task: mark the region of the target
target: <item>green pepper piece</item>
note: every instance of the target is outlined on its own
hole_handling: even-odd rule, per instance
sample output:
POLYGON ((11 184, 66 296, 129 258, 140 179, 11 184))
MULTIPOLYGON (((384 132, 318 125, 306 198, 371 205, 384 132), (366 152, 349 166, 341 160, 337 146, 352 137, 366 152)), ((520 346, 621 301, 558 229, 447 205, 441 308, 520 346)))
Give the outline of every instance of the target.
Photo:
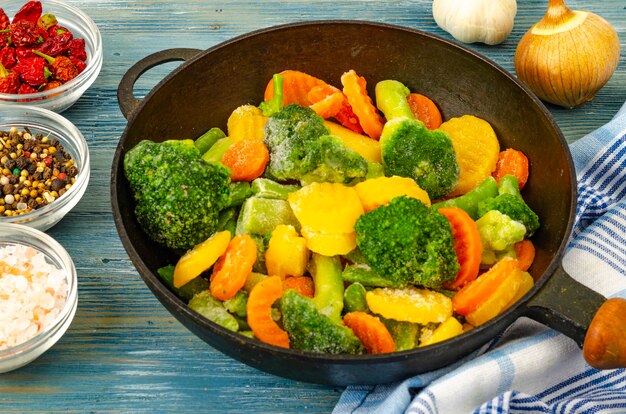
POLYGON ((302 187, 295 185, 291 185, 281 184, 275 181, 265 178, 257 178, 251 182, 251 190, 254 195, 261 198, 287 200, 288 195, 292 192, 296 191, 302 187))
POLYGON ((400 351, 409 350, 417 347, 419 342, 419 337, 420 329, 419 325, 414 323, 381 318, 380 318, 394 339, 395 347, 395 351, 400 351))
POLYGON ((237 332, 239 328, 239 325, 236 318, 228 312, 220 301, 212 296, 209 290, 194 295, 188 305, 190 309, 194 310, 206 318, 223 327, 232 331, 237 332))
POLYGON ((247 199, 243 205, 238 220, 236 234, 255 234, 264 236, 272 232, 277 225, 281 224, 292 225, 299 231, 300 226, 287 201, 283 200, 267 199, 254 196, 247 199))

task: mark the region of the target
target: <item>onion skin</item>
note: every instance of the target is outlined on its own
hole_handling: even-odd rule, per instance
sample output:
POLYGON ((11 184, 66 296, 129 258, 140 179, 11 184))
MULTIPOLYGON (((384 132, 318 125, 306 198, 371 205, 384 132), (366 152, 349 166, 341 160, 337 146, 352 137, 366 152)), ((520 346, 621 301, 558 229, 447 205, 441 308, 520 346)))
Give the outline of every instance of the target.
POLYGON ((567 8, 562 0, 550 0, 546 15, 522 37, 517 47, 514 60, 517 77, 522 81, 542 100, 567 108, 574 108, 592 100, 598 91, 608 82, 618 65, 620 53, 620 46, 617 33, 607 21, 598 15, 585 11, 573 11, 567 8))

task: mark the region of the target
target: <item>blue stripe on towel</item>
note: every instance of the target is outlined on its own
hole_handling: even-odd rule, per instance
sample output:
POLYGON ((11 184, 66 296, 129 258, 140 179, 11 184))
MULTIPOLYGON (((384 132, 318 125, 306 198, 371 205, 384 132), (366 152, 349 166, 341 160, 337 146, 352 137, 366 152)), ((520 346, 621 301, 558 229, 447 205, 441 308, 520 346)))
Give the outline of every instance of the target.
POLYGON ((576 218, 573 233, 574 238, 588 225, 602 215, 614 204, 626 196, 626 180, 621 166, 626 164, 626 135, 622 135, 609 146, 604 149, 602 154, 594 162, 583 169, 578 175, 578 197, 576 218))

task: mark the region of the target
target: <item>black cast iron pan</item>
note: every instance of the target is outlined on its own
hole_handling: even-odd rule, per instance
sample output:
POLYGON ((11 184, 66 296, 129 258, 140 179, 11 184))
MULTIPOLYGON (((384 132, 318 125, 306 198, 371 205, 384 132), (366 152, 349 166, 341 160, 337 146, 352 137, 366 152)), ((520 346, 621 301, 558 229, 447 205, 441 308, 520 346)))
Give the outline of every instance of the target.
POLYGON ((111 183, 113 213, 116 226, 124 246, 142 278, 161 302, 180 322, 213 347, 242 362, 275 375, 311 382, 338 385, 391 382, 448 365, 469 354, 494 337, 521 316, 528 316, 568 335, 581 346, 585 343, 585 355, 590 363, 599 368, 626 367, 626 305, 618 300, 605 301, 604 297, 574 281, 561 267, 561 258, 569 238, 575 212, 576 184, 574 169, 566 142, 548 111, 532 93, 512 76, 491 61, 464 47, 424 32, 390 25, 355 21, 326 21, 285 25, 243 35, 204 51, 185 49, 165 50, 142 60, 129 70, 119 85, 118 96, 121 111, 129 119, 113 159, 111 183), (490 122, 504 147, 512 147, 524 152, 532 162, 530 179, 524 190, 524 197, 541 219, 542 227, 533 237, 537 250, 536 259, 530 271, 537 284, 518 304, 484 325, 443 343, 423 348, 390 354, 358 356, 336 356, 288 350, 264 344, 228 331, 192 311, 160 281, 155 269, 175 262, 176 256, 147 238, 134 218, 134 204, 123 171, 123 154, 142 139, 157 140, 195 138, 213 126, 225 128, 227 119, 233 108, 246 103, 259 104, 268 79, 283 69, 297 69, 338 85, 342 72, 352 69, 370 81, 369 92, 377 80, 395 79, 432 98, 441 108, 444 119, 471 113, 490 122), (154 88, 145 99, 138 101, 133 94, 133 83, 150 67, 176 60, 186 61, 154 88), (592 329, 588 328, 600 308, 592 329))

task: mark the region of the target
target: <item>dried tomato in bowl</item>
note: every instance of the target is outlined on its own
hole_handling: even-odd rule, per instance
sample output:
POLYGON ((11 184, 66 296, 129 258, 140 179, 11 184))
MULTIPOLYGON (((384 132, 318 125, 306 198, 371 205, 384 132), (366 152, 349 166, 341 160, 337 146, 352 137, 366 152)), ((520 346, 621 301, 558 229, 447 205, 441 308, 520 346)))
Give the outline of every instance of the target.
POLYGON ((13 94, 33 93, 52 89, 65 83, 79 75, 86 67, 87 54, 84 39, 75 37, 69 29, 60 25, 56 16, 50 13, 43 14, 42 2, 34 0, 24 4, 11 20, 0 7, 0 93, 13 94))

